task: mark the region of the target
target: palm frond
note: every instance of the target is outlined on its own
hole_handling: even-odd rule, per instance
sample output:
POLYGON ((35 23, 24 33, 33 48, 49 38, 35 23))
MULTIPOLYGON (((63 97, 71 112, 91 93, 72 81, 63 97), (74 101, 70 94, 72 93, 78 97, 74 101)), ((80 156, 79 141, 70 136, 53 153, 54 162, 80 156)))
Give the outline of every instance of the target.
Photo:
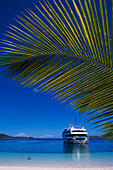
POLYGON ((10 25, 6 35, 9 40, 3 40, 4 47, 2 47, 4 54, 1 60, 2 66, 6 67, 4 74, 9 78, 18 82, 22 85, 29 87, 34 86, 35 91, 44 91, 51 94, 56 98, 62 102, 66 102, 72 107, 80 112, 88 111, 86 115, 87 121, 94 121, 93 125, 102 127, 104 122, 108 121, 107 124, 101 131, 106 130, 112 130, 112 124, 113 118, 112 114, 113 110, 113 68, 113 0, 112 1, 112 39, 110 32, 110 22, 108 16, 109 12, 106 5, 106 0, 100 0, 98 4, 93 0, 84 0, 84 2, 80 0, 76 1, 75 0, 67 1, 69 0, 61 1, 62 0, 52 2, 47 0, 43 2, 39 2, 38 7, 36 4, 36 13, 29 9, 16 19, 18 26, 10 25), (100 11, 98 10, 97 5, 99 6, 100 11))

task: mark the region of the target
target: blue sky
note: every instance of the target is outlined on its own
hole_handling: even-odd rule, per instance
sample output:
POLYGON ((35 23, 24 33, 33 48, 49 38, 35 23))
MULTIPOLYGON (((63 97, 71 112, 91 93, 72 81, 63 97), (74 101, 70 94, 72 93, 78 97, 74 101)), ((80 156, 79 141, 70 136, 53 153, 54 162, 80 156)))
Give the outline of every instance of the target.
MULTIPOLYGON (((54 137, 61 137, 62 130, 70 125, 71 123, 74 124, 74 120, 77 113, 75 111, 65 104, 60 104, 57 100, 53 99, 50 95, 43 93, 35 93, 32 88, 26 88, 10 80, 5 77, 0 73, 0 128, 0 132, 14 136, 21 133, 25 133, 28 136, 41 137, 45 136, 50 135, 54 137)), ((36 1, 28 0, 1 0, 0 3, 0 21, 1 25, 0 30, 0 39, 3 39, 4 37, 5 30, 8 30, 7 25, 14 22, 13 17, 14 19, 18 13, 19 15, 21 11, 24 12, 25 8, 35 9, 33 3, 34 1, 36 4, 36 1)), ((84 119, 80 116, 82 115, 77 115, 78 123, 79 125, 83 124, 87 129, 89 133, 89 135, 96 135, 95 130, 91 130, 91 128, 89 124, 85 124, 84 119)))
MULTIPOLYGON (((0 74, 0 81, 1 79, 0 88, 0 132, 15 136, 16 135, 20 133, 24 133, 28 135, 29 136, 42 137, 48 135, 50 135, 54 137, 60 137, 61 135, 62 130, 66 127, 68 127, 72 122, 74 125, 74 121, 76 113, 75 111, 65 104, 60 104, 57 100, 53 99, 52 98, 51 96, 43 93, 35 93, 32 88, 26 88, 22 86, 21 86, 13 81, 8 79, 0 74)), ((94 133, 83 120, 79 114, 78 117, 78 123, 79 125, 83 124, 88 130, 90 134, 94 133)))

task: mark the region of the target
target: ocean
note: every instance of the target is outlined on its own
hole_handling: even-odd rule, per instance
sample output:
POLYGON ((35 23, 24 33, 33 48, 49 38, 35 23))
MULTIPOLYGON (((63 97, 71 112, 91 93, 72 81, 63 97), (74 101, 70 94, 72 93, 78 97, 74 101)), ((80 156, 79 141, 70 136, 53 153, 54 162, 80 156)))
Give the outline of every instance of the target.
POLYGON ((89 140, 89 144, 69 144, 63 143, 62 139, 0 139, 0 165, 26 165, 30 166, 34 165, 43 165, 47 166, 48 165, 53 166, 51 165, 56 165, 61 166, 59 165, 70 166, 86 166, 90 165, 99 166, 113 166, 113 153, 112 149, 113 145, 113 141, 111 140, 105 142, 105 138, 92 138, 90 139, 89 140), (26 159, 30 156, 31 160, 26 159))

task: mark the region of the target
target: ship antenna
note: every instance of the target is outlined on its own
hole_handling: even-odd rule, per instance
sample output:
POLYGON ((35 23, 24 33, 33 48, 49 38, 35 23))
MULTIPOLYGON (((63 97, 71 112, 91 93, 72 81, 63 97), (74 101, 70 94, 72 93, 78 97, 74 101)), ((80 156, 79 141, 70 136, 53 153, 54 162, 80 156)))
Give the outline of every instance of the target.
POLYGON ((75 126, 77 126, 77 118, 75 118, 75 126))

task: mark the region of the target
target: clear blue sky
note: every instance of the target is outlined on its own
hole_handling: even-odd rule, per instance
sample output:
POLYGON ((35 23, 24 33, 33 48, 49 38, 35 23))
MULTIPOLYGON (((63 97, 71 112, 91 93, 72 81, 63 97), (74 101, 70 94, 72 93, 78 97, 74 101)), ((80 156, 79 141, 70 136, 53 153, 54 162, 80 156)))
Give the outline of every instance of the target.
MULTIPOLYGON (((71 123, 74 124, 74 120, 76 115, 75 111, 65 104, 61 104, 50 96, 46 94, 42 93, 35 93, 32 88, 26 88, 10 80, 5 77, 0 73, 0 128, 0 132, 14 136, 20 133, 24 133, 28 135, 29 136, 41 137, 42 136, 51 135, 54 137, 60 137, 63 129, 69 126, 71 123)), ((21 11, 24 12, 24 9, 29 7, 31 9, 35 9, 33 3, 33 2, 37 3, 36 1, 28 0, 1 0, 0 3, 0 39, 4 38, 3 33, 8 29, 7 26, 11 23, 15 23, 12 18, 15 18, 18 13, 19 15, 21 11)), ((90 129, 92 128, 88 126, 90 125, 89 124, 85 124, 83 118, 81 118, 81 115, 78 115, 78 123, 79 125, 83 124, 87 129, 89 133, 89 135, 96 135, 95 131, 90 129)))

